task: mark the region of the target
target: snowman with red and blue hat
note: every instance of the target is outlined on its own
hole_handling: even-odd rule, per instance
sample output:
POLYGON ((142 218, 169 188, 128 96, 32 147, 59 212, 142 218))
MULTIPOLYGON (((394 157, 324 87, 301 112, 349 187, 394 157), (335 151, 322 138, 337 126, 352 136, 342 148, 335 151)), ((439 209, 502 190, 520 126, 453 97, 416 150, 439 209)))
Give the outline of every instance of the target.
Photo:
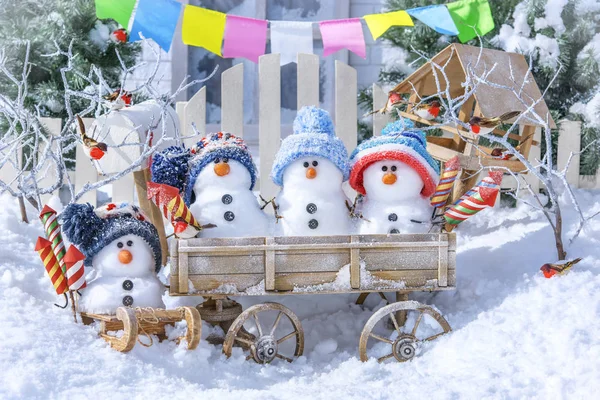
POLYGON ((374 233, 384 234, 428 232, 432 210, 429 199, 434 192, 439 178, 439 165, 428 152, 425 132, 414 128, 414 123, 406 118, 387 125, 379 136, 363 142, 355 149, 350 158, 351 170, 349 182, 352 188, 364 196, 360 212, 363 218, 360 222, 360 233, 374 233))

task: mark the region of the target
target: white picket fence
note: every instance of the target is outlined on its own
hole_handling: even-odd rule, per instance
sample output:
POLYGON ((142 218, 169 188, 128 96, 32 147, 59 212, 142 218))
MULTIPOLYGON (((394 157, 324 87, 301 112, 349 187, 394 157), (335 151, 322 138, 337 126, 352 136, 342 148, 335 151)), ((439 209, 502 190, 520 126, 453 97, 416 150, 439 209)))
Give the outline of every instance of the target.
MULTIPOLYGON (((260 57, 258 68, 258 125, 244 125, 243 112, 244 64, 239 64, 222 72, 221 81, 221 126, 206 124, 206 87, 201 88, 188 102, 178 102, 176 106, 184 137, 193 134, 192 122, 200 132, 228 131, 245 139, 258 162, 259 180, 257 188, 266 199, 276 195, 277 189, 268 177, 282 138, 291 132, 291 125, 281 125, 280 66, 278 54, 269 54, 260 57)), ((341 61, 335 61, 335 105, 333 110, 329 110, 335 123, 337 136, 342 139, 350 153, 357 145, 357 71, 341 61)), ((319 57, 311 54, 298 54, 297 104, 299 108, 309 105, 319 106, 319 57)), ((572 121, 560 121, 558 168, 562 167, 567 161, 570 153, 579 151, 581 123, 572 121)), ((70 173, 77 191, 88 182, 95 182, 98 178, 96 170, 78 145, 76 157, 76 169, 70 173)), ((135 191, 133 175, 128 175, 104 189, 113 201, 135 201, 135 191)), ((579 176, 579 160, 577 155, 566 178, 573 187, 600 188, 600 178, 596 176, 579 176)), ((374 109, 380 108, 387 102, 387 95, 378 85, 373 85, 374 109)), ((378 134, 388 121, 386 115, 373 115, 374 134, 378 134)), ((57 119, 43 119, 43 123, 56 135, 61 131, 61 121, 57 119)), ((80 201, 97 205, 102 199, 95 190, 86 194, 80 201)), ((0 179, 7 180, 14 176, 14 172, 5 167, 0 173, 0 179)), ((530 159, 540 159, 540 147, 531 147, 530 159)), ((502 185, 506 188, 516 187, 512 177, 507 176, 502 185)), ((541 134, 538 130, 534 139, 540 143, 541 134)), ((93 119, 83 119, 87 127, 93 119)), ((527 180, 536 179, 527 175, 527 180)), ((194 138, 186 142, 192 142, 198 139, 194 138)))

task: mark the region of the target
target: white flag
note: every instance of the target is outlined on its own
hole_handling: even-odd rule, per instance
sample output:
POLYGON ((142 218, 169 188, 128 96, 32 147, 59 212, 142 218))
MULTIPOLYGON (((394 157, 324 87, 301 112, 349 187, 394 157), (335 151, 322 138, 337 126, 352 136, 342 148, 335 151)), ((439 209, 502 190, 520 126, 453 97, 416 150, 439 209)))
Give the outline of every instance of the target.
POLYGON ((280 64, 283 65, 297 61, 297 54, 302 53, 313 54, 313 33, 312 22, 284 21, 270 21, 271 53, 280 53, 280 64))

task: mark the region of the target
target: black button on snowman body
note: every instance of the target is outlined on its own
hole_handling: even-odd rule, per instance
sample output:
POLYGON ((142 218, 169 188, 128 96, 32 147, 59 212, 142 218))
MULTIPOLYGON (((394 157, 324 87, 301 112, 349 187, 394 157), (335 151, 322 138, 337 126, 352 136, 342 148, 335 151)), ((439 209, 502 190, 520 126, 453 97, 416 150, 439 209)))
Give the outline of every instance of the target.
POLYGON ((123 305, 128 307, 132 305, 134 301, 132 296, 128 295, 127 295, 125 296, 124 296, 122 301, 123 305))
POLYGON ((127 279, 128 280, 123 281, 122 287, 124 288, 122 289, 129 291, 133 289, 133 282, 131 280, 127 279))

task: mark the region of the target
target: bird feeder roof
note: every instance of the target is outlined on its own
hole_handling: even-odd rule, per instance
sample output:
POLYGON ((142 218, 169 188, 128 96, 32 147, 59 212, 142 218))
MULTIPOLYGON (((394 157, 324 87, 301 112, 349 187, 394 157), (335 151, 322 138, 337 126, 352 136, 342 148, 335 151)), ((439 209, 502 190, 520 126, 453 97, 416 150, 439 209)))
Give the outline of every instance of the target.
MULTIPOLYGON (((491 84, 479 84, 474 94, 479 113, 485 117, 494 117, 510 111, 526 111, 527 107, 542 96, 524 56, 520 54, 488 49, 455 43, 445 48, 395 87, 392 91, 400 94, 407 93, 412 93, 415 87, 421 97, 429 96, 438 93, 434 69, 436 73, 441 91, 446 91, 446 80, 440 70, 432 66, 431 61, 440 66, 446 65, 445 72, 450 84, 450 96, 454 98, 464 94, 465 90, 462 85, 465 81, 466 71, 471 70, 471 75, 480 77, 496 65, 486 79, 491 84), (512 90, 495 87, 493 85, 500 85, 515 89, 516 92, 522 91, 522 97, 527 105, 523 104, 512 90), (481 58, 477 61, 481 52, 481 58)), ((542 118, 548 118, 550 127, 557 128, 545 102, 542 98, 534 108, 536 113, 542 118)), ((529 120, 520 119, 522 125, 543 125, 529 120)))

